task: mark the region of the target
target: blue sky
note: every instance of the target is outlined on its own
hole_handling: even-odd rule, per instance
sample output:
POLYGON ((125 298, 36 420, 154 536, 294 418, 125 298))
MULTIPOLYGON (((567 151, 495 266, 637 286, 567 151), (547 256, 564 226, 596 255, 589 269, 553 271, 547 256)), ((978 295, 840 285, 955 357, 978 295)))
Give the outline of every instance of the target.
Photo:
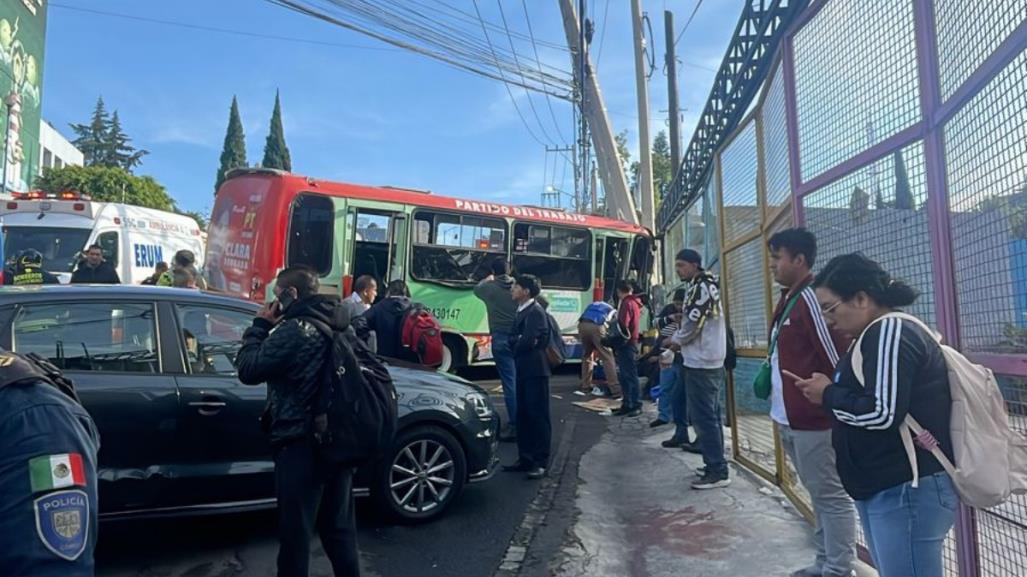
MULTIPOLYGON (((60 0, 49 4, 43 92, 43 116, 70 138, 69 122, 86 122, 101 93, 110 109, 117 109, 134 144, 151 152, 136 173, 153 175, 185 209, 207 212, 213 200, 213 185, 233 94, 238 96, 251 164, 261 160, 276 88, 281 90, 286 139, 291 151, 294 172, 332 180, 429 189, 439 194, 535 205, 546 184, 573 191, 572 174, 543 149, 521 122, 502 82, 472 75, 412 53, 389 48, 374 40, 258 0, 178 0, 171 2, 128 0, 60 0), (224 34, 72 10, 64 6, 264 34, 367 47, 326 46, 224 34)), ((597 72, 614 128, 631 132, 633 154, 637 155, 637 116, 629 0, 588 0, 597 28, 593 41, 593 64, 603 41, 597 72)), ((686 108, 683 139, 686 145, 742 8, 740 0, 705 0, 678 46, 681 106, 686 108)), ((674 10, 679 32, 696 4, 696 0, 649 0, 642 4, 652 18, 657 64, 650 86, 653 134, 666 126, 666 78, 663 73, 663 9, 674 10)), ((565 42, 557 0, 526 0, 535 35, 540 41, 565 42)), ((527 33, 521 1, 502 0, 511 28, 527 33)), ((569 139, 573 131, 570 105, 555 98, 552 102, 562 133, 569 139)), ((531 96, 548 134, 559 141, 544 96, 531 96)), ((534 132, 544 140, 522 89, 512 91, 534 132)), ((542 50, 541 60, 570 71, 569 56, 556 50, 542 50)), ((486 19, 499 23, 498 0, 477 0, 486 19)), ((473 12, 473 0, 446 0, 451 5, 473 12)))

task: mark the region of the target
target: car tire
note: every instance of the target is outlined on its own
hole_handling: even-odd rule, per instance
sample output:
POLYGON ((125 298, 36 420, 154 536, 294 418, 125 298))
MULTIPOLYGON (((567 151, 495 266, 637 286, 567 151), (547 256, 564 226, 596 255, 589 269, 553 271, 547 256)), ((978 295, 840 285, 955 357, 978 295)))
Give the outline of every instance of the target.
POLYGON ((460 494, 466 481, 466 457, 462 446, 450 432, 438 426, 419 426, 399 432, 393 444, 393 448, 377 469, 373 484, 372 497, 379 508, 390 517, 403 522, 416 523, 429 521, 441 515, 460 494))

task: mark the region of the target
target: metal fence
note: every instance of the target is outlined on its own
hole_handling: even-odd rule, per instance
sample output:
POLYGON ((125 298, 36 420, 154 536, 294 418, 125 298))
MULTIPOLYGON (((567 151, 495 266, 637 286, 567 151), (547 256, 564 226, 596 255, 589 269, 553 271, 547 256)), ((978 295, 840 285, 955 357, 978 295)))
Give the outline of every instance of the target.
MULTIPOLYGON (((798 223, 817 234, 820 263, 844 252, 861 251, 922 292, 913 312, 933 325, 974 360, 994 369, 999 379, 1015 427, 1027 436, 1027 0, 819 0, 811 2, 790 28, 753 108, 714 156, 714 168, 705 192, 671 226, 679 230, 666 237, 719 259, 728 322, 734 331, 740 359, 727 394, 735 459, 779 485, 808 517, 808 499, 784 454, 769 414, 769 402, 754 398, 750 383, 767 351, 767 322, 778 294, 769 275, 765 242, 775 231, 798 223)), ((1027 575, 1027 499, 1020 497, 989 511, 964 508, 946 546, 947 573, 963 577, 1027 575)))

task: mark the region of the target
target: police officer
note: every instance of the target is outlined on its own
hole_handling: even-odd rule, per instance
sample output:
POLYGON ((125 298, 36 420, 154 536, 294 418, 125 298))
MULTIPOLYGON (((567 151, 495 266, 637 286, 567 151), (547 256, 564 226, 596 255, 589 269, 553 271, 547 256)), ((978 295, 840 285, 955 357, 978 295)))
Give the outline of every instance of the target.
POLYGON ((94 575, 93 552, 97 536, 97 481, 96 470, 99 439, 94 423, 79 402, 70 381, 64 378, 56 367, 39 357, 13 354, 0 349, 0 532, 4 543, 0 550, 0 575, 7 577, 90 577, 94 575))
POLYGON ((59 278, 43 269, 43 255, 34 249, 27 249, 20 252, 15 261, 13 270, 4 273, 4 284, 18 286, 48 284, 59 284, 59 278))

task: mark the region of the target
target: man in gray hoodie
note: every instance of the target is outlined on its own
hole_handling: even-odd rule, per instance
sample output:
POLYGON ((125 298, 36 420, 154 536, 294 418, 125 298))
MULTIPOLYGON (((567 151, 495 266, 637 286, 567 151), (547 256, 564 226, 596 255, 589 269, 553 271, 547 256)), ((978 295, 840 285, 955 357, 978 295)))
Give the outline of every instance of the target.
POLYGON ((508 417, 508 425, 505 431, 500 435, 500 439, 508 442, 516 439, 516 372, 513 353, 509 346, 510 336, 518 306, 511 297, 511 289, 515 281, 510 275, 510 265, 505 259, 500 258, 493 261, 491 268, 492 273, 475 286, 474 295, 485 303, 491 337, 491 350, 502 384, 508 417))

